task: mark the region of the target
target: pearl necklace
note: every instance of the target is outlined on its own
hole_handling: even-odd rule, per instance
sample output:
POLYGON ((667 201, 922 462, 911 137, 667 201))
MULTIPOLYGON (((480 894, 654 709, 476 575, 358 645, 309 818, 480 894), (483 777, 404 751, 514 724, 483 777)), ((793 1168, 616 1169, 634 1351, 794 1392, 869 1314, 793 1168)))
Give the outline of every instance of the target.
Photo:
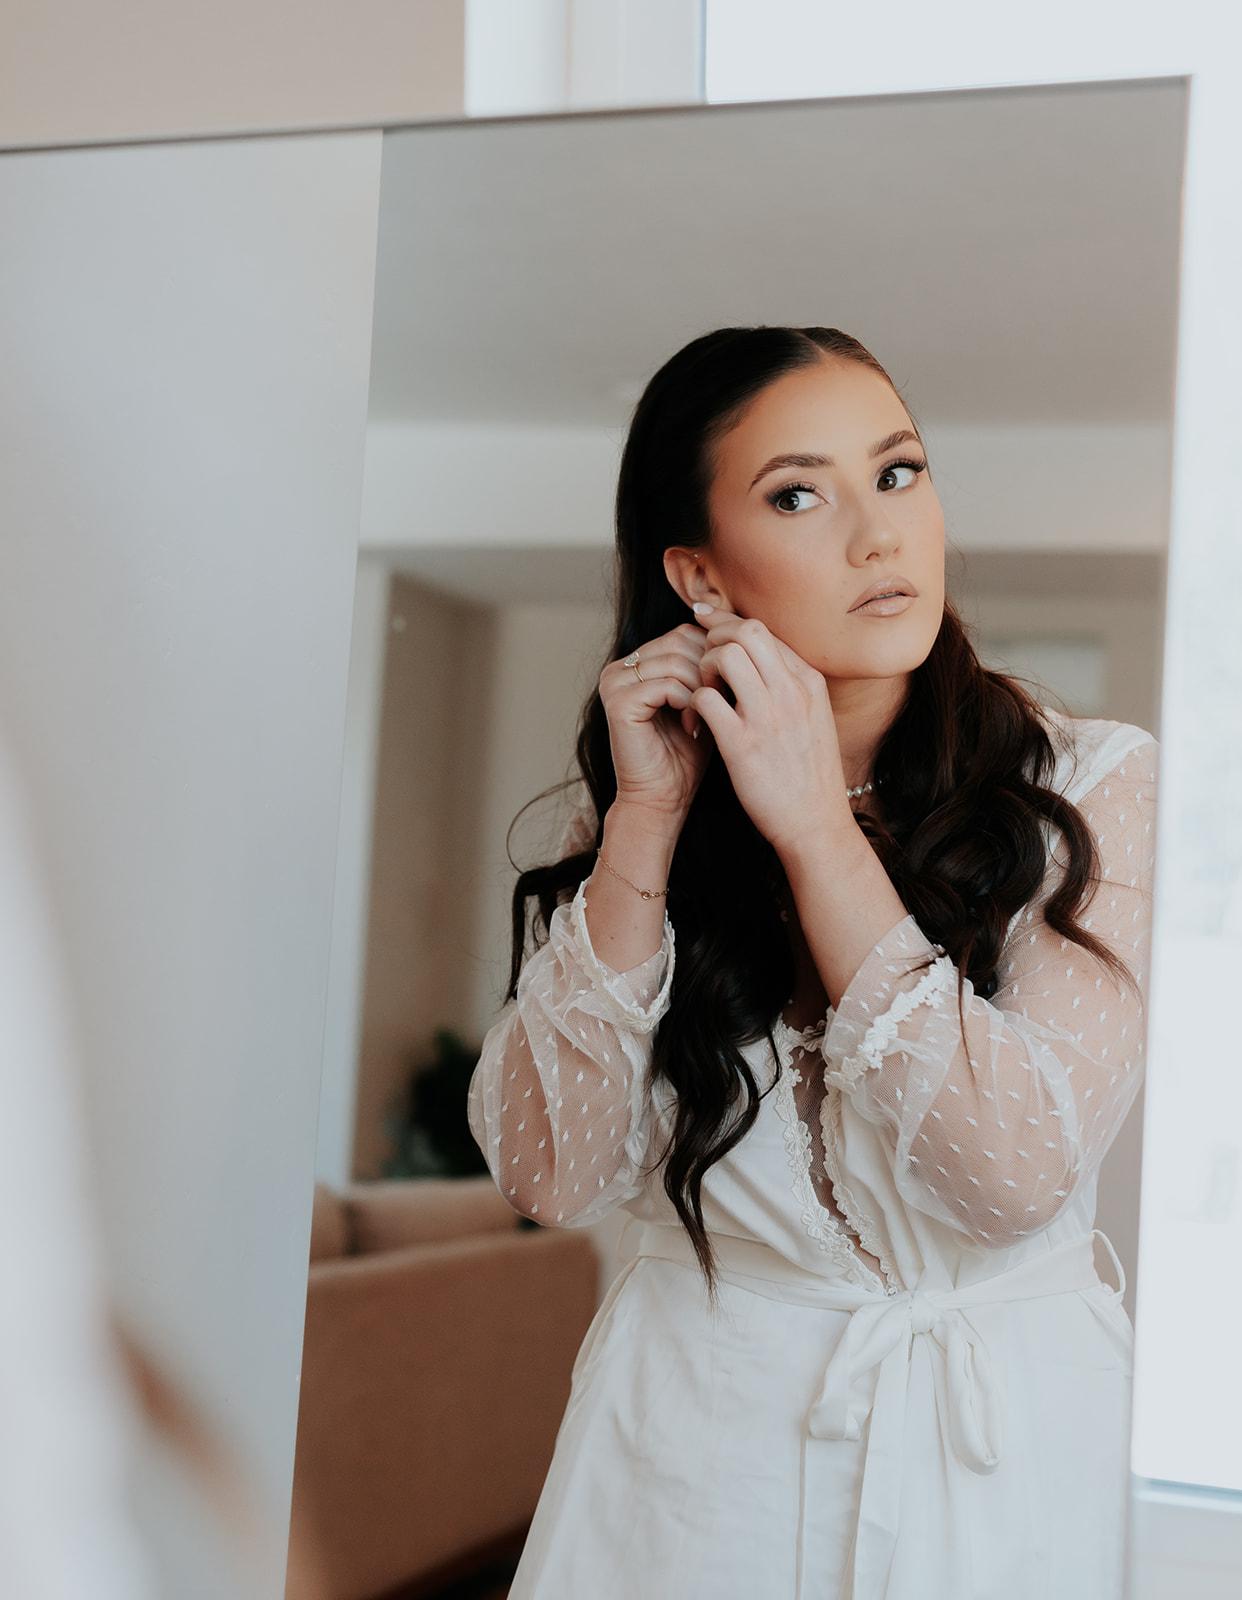
POLYGON ((867 783, 846 790, 847 799, 857 798, 869 793, 873 792, 873 783, 869 781, 867 783))

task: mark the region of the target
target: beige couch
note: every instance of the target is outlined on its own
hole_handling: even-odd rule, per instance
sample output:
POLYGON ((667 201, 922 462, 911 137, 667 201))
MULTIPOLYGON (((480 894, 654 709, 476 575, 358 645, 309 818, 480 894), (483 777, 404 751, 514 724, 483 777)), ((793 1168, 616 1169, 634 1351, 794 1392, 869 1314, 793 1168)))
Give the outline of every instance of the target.
POLYGON ((568 1392, 572 1362, 593 1313, 598 1265, 590 1240, 580 1233, 523 1229, 487 1177, 477 1179, 392 1182, 316 1191, 294 1483, 294 1522, 318 1543, 329 1600, 363 1600, 409 1588, 440 1573, 467 1571, 474 1558, 517 1539, 534 1510, 568 1392))

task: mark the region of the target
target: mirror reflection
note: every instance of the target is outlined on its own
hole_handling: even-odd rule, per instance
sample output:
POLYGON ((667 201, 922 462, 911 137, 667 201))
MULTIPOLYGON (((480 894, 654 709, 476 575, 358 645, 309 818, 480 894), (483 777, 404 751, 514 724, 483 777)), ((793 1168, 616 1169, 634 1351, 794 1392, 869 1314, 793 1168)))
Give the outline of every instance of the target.
POLYGON ((369 441, 329 1035, 295 1489, 339 1596, 504 1591, 537 1597, 596 1594, 1120 1595, 1143 1035, 1184 103, 1181 85, 1147 84, 584 118, 392 132, 386 139, 369 441), (516 998, 509 1001, 516 870, 521 867, 516 998))

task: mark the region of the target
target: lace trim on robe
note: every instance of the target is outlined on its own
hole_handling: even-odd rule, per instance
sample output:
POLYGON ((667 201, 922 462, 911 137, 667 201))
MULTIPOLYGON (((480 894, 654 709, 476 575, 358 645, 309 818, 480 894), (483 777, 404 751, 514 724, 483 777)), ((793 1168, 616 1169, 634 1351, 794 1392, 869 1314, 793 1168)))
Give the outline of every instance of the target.
POLYGON ((879 1261, 886 1280, 889 1294, 902 1288, 900 1276, 887 1250, 887 1242, 868 1214, 855 1198, 844 1177, 839 1155, 839 1141, 841 1110, 841 1093, 829 1080, 825 1070, 825 1093, 820 1106, 820 1120, 825 1169, 838 1205, 864 1250, 879 1261))
MULTIPOLYGON (((867 1071, 878 1068, 888 1051, 900 1047, 900 1026, 921 1006, 939 1007, 945 991, 955 986, 955 969, 947 956, 940 955, 913 990, 898 993, 889 1008, 870 1025, 856 1054, 844 1060, 838 1068, 829 1067, 825 1073, 825 1082, 839 1089, 852 1089, 867 1071)), ((882 948, 877 946, 875 953, 880 954, 882 948)))
POLYGON ((615 1003, 604 1007, 600 1018, 634 1033, 652 1033, 664 1016, 670 996, 676 960, 674 929, 665 914, 662 950, 655 954, 667 957, 664 978, 654 999, 644 1006, 638 999, 624 975, 615 972, 599 959, 592 945, 586 920, 585 879, 577 891, 570 907, 570 923, 577 946, 576 955, 598 995, 615 1003))
POLYGON ((793 1053, 799 1046, 814 1051, 818 1046, 824 1025, 800 1033, 778 1018, 773 1028, 773 1041, 777 1055, 777 1081, 773 1091, 775 1108, 782 1123, 787 1156, 793 1179, 793 1191, 800 1207, 803 1225, 810 1236, 855 1283, 871 1286, 876 1282, 875 1274, 860 1260, 837 1220, 820 1202, 815 1192, 812 1176, 813 1152, 811 1132, 800 1115, 794 1097, 794 1085, 802 1082, 802 1074, 793 1065, 793 1053))

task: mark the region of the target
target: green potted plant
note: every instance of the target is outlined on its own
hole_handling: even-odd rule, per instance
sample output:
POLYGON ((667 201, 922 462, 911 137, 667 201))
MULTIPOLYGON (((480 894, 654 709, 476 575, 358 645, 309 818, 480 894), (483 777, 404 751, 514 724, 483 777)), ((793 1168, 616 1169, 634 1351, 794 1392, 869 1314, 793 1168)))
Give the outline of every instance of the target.
POLYGON ((393 1154, 383 1169, 387 1178, 471 1176, 487 1172, 487 1163, 468 1126, 467 1099, 470 1080, 480 1052, 468 1045, 454 1029, 440 1027, 433 1035, 431 1060, 415 1059, 407 1087, 387 1125, 393 1144, 393 1154))

